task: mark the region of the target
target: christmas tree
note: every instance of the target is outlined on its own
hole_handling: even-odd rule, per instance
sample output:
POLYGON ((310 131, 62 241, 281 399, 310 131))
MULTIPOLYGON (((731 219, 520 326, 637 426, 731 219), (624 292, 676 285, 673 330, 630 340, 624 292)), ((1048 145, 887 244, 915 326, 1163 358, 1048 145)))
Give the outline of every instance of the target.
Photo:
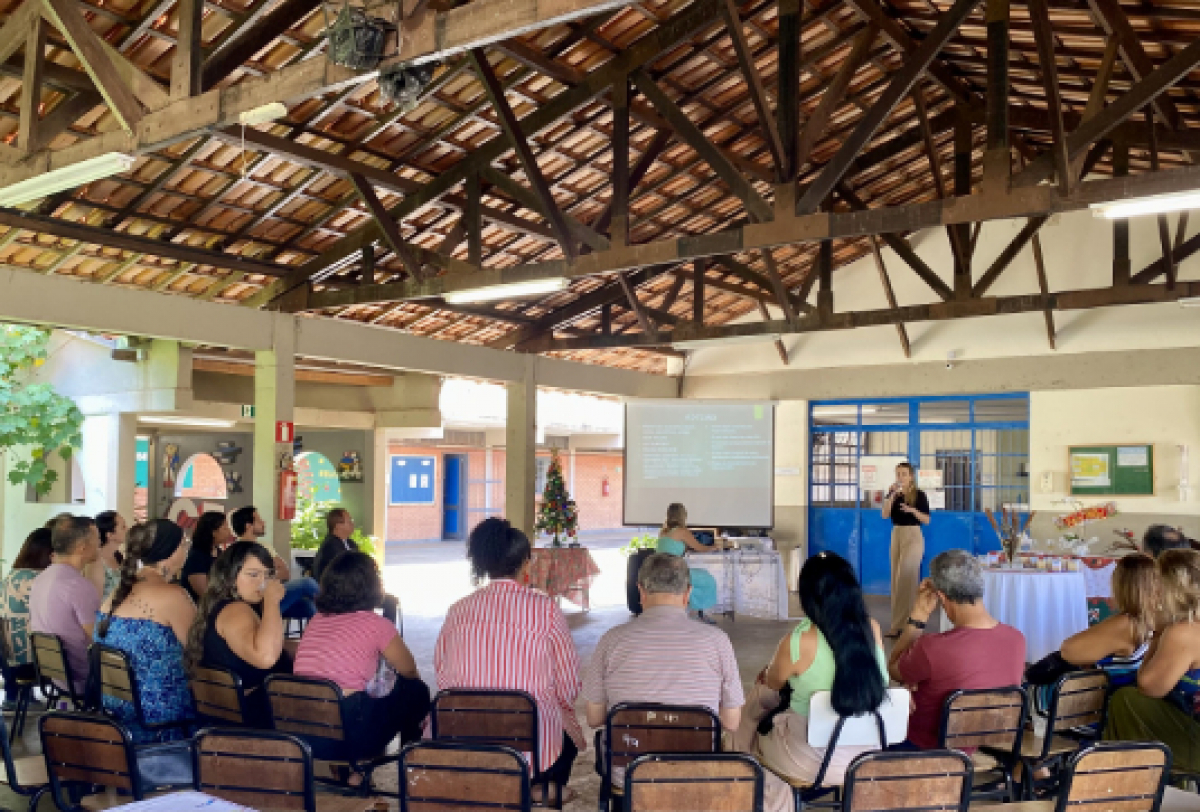
POLYGON ((564 535, 574 540, 577 533, 578 515, 576 505, 567 492, 563 478, 561 462, 557 450, 553 450, 550 464, 547 474, 542 503, 535 527, 537 531, 553 535, 553 546, 561 546, 560 536, 564 535))

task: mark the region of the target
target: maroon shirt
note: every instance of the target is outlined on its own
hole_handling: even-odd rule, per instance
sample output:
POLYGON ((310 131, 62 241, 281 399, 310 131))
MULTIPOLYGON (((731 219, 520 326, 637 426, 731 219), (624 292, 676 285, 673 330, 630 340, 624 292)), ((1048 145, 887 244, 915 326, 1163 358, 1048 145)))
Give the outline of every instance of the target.
POLYGON ((946 698, 956 690, 1007 687, 1021 684, 1025 663, 1026 644, 1023 633, 1002 623, 991 629, 957 628, 945 633, 923 636, 899 658, 895 667, 906 685, 915 686, 914 702, 915 708, 910 717, 908 740, 922 749, 938 748, 940 724, 946 698))

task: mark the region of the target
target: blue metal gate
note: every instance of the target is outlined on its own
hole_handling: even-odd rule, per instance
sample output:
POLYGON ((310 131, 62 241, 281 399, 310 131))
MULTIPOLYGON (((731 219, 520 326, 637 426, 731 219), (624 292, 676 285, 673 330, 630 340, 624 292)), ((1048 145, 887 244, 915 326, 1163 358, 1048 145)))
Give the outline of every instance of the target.
POLYGON ((1029 499, 1029 395, 1016 394, 813 402, 810 406, 809 554, 829 550, 846 557, 855 567, 867 594, 890 594, 890 522, 880 516, 882 500, 891 476, 889 472, 877 490, 860 488, 859 465, 864 456, 891 458, 884 463, 910 461, 921 471, 940 471, 943 484, 941 494, 925 489, 935 504, 930 525, 925 528, 924 575, 930 558, 947 549, 960 548, 980 553, 1000 548, 983 510, 1028 505, 1029 499), (936 508, 939 497, 945 506, 936 508))

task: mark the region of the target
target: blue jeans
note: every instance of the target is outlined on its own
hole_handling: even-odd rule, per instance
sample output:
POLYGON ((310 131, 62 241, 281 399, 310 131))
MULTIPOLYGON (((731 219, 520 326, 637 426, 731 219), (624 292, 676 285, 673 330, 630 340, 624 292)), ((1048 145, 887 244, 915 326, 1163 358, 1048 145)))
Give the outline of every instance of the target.
POLYGON ((312 578, 307 577, 288 582, 285 586, 285 594, 281 602, 280 607, 282 616, 286 618, 311 619, 316 613, 314 599, 318 591, 318 583, 312 578))

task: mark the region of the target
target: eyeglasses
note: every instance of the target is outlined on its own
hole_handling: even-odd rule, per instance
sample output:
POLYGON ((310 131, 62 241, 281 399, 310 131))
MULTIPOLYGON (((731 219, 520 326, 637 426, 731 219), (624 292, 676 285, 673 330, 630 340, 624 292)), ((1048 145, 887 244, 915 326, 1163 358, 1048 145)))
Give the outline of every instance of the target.
POLYGON ((249 577, 256 580, 269 580, 274 579, 276 574, 274 569, 265 569, 263 570, 243 570, 243 573, 249 577))

